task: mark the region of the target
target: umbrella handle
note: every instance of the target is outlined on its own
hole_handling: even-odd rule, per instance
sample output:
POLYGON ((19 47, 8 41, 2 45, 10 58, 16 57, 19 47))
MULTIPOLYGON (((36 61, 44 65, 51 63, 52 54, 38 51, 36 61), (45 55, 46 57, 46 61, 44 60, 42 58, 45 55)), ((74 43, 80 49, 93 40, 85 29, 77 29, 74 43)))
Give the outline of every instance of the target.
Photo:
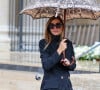
POLYGON ((63 51, 63 59, 65 59, 65 51, 63 51))

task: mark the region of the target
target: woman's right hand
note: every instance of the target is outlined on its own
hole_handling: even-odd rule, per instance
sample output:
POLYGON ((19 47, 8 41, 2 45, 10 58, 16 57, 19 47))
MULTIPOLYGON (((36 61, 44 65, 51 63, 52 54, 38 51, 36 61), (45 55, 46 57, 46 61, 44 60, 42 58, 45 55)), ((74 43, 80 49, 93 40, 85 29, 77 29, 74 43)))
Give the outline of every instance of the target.
POLYGON ((66 48, 67 50, 67 42, 64 42, 68 39, 63 39, 60 43, 59 47, 58 47, 57 51, 60 55, 66 48))

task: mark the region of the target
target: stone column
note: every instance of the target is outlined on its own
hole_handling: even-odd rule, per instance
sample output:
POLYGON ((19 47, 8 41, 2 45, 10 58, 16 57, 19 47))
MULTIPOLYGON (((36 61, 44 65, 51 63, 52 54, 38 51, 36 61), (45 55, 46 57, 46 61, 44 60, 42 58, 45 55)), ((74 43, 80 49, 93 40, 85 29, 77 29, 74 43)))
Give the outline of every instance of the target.
POLYGON ((8 34, 9 32, 9 0, 2 0, 4 1, 0 0, 1 4, 0 2, 0 62, 4 60, 8 60, 9 58, 10 53, 9 55, 10 48, 10 39, 8 34))

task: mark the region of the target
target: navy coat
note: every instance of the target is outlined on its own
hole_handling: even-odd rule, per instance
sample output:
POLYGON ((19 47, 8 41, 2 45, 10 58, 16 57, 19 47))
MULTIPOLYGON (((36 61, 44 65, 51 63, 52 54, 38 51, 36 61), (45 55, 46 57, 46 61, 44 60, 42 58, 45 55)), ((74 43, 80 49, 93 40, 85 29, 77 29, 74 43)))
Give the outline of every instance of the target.
MULTIPOLYGON (((71 71, 75 69, 76 65, 76 63, 75 63, 70 66, 63 66, 60 62, 60 61, 63 57, 63 54, 59 55, 57 52, 57 49, 59 45, 59 41, 55 38, 49 45, 45 50, 46 43, 45 39, 40 40, 39 44, 40 52, 40 56, 42 64, 43 70, 44 70, 44 74, 43 79, 41 85, 41 89, 39 90, 73 90, 72 87, 72 85, 70 81, 70 75, 69 71, 71 71)), ((74 56, 74 53, 72 43, 69 39, 67 42, 67 48, 65 52, 66 54, 66 58, 71 61, 72 60, 72 56, 74 56)))

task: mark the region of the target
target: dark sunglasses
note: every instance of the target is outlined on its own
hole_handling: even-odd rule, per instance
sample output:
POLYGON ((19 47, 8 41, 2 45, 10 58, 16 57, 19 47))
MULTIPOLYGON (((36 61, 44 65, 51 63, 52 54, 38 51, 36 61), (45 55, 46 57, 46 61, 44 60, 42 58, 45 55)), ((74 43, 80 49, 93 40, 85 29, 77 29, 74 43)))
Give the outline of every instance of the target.
POLYGON ((59 28, 63 27, 62 26, 62 23, 55 23, 57 24, 50 23, 49 25, 49 29, 54 29, 54 27, 59 28))

